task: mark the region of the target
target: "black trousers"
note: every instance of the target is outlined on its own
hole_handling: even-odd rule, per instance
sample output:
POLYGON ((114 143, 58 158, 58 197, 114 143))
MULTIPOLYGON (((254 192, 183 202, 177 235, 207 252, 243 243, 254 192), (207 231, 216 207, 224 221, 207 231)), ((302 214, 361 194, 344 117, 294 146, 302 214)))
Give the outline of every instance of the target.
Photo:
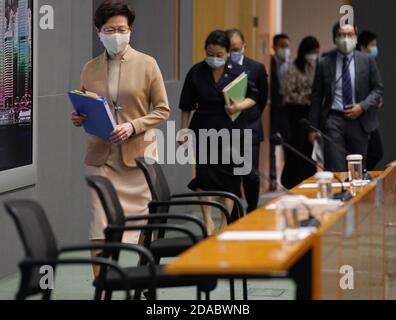
POLYGON ((277 176, 276 159, 276 147, 275 145, 271 143, 270 146, 270 177, 271 181, 275 181, 277 180, 277 176))
MULTIPOLYGON (((288 142, 295 148, 301 152, 309 158, 312 158, 313 146, 308 139, 308 130, 301 127, 300 122, 301 119, 306 119, 309 115, 309 106, 299 105, 287 105, 288 113, 289 127, 290 133, 288 142)), ((298 185, 305 180, 313 176, 316 172, 316 167, 300 157, 293 152, 285 152, 285 166, 282 175, 281 181, 284 187, 291 189, 298 185)))
MULTIPOLYGON (((284 106, 271 106, 271 115, 270 119, 271 123, 270 125, 271 129, 271 136, 279 132, 285 140, 288 141, 290 132, 288 117, 288 109, 284 106)), ((277 180, 276 153, 276 146, 270 143, 270 178, 273 182, 277 180)))
POLYGON ((382 140, 379 129, 378 129, 371 133, 368 145, 367 158, 367 170, 370 171, 374 171, 376 167, 382 159, 384 155, 384 151, 383 147, 382 140))
MULTIPOLYGON (((342 113, 331 111, 326 121, 325 129, 326 134, 340 146, 347 150, 352 154, 361 154, 364 158, 364 167, 366 167, 366 158, 369 139, 369 135, 363 128, 359 120, 347 120, 342 113)), ((327 170, 335 172, 347 172, 346 155, 344 153, 338 150, 326 140, 324 144, 325 166, 327 170)))
POLYGON ((248 204, 247 212, 249 213, 254 211, 257 209, 260 193, 260 175, 259 171, 260 149, 260 144, 254 144, 252 150, 252 170, 250 174, 242 177, 242 183, 244 190, 246 200, 248 204))

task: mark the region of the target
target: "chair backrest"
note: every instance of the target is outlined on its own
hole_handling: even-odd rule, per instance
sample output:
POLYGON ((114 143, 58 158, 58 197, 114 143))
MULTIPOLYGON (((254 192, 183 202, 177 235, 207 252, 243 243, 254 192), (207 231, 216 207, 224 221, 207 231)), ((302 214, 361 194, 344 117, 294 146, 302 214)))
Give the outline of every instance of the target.
MULTIPOLYGON (((58 258, 58 248, 55 236, 45 213, 42 207, 37 202, 29 200, 13 200, 5 202, 5 208, 12 218, 16 226, 25 251, 26 257, 32 260, 53 260, 58 258)), ((30 270, 22 274, 21 287, 26 294, 26 296, 42 292, 44 291, 40 287, 40 280, 42 276, 39 271, 39 267, 30 270)))
MULTIPOLYGON (((126 217, 115 188, 111 181, 105 177, 99 176, 88 176, 86 178, 88 185, 96 191, 102 205, 109 225, 121 227, 126 226, 126 217)), ((106 235, 106 241, 111 242, 122 243, 123 233, 122 231, 119 232, 115 232, 110 236, 106 235)), ((149 248, 153 234, 153 231, 143 231, 144 237, 143 243, 145 247, 149 248)), ((119 251, 113 250, 107 255, 117 261, 119 258, 119 251)), ((155 220, 148 222, 154 224, 159 222, 164 224, 165 218, 160 220, 155 220)))
MULTIPOLYGON (((109 225, 125 227, 125 216, 124 211, 121 204, 115 188, 111 181, 105 177, 99 176, 90 176, 85 178, 88 184, 97 194, 103 207, 107 220, 109 225)), ((112 238, 107 240, 118 243, 122 241, 123 233, 121 232, 118 234, 114 234, 112 238)))
MULTIPOLYGON (((142 170, 144 174, 150 190, 153 201, 171 201, 171 191, 168 183, 161 167, 156 161, 152 159, 142 158, 135 159, 138 167, 142 170)), ((156 210, 156 213, 165 213, 169 211, 169 207, 161 207, 156 210)))
POLYGON ((135 159, 138 166, 143 172, 145 176, 147 182, 152 196, 152 199, 156 201, 171 201, 171 191, 162 169, 160 165, 156 161, 152 159, 142 158, 135 159))

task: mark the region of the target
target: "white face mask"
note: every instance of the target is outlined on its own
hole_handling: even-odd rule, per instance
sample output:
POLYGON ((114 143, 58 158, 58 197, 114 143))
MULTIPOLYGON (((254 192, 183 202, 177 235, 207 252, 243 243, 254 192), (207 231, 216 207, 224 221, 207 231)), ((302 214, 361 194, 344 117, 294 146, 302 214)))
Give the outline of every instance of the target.
POLYGON ((100 33, 99 36, 101 41, 108 52, 109 54, 113 55, 117 55, 125 51, 125 50, 129 44, 131 35, 130 31, 129 33, 125 34, 121 34, 117 33, 113 34, 108 34, 100 33))
POLYGON ((290 48, 281 48, 277 50, 277 54, 278 58, 282 60, 283 61, 288 61, 290 57, 291 53, 291 52, 290 48))
POLYGON ((336 45, 339 51, 346 55, 347 55, 353 52, 353 51, 356 47, 357 43, 357 39, 355 38, 345 37, 347 38, 337 38, 336 41, 336 45))
POLYGON ((305 59, 311 66, 315 66, 319 57, 318 54, 307 54, 306 56, 305 54, 305 59))
POLYGON ((226 60, 222 58, 214 57, 207 57, 206 59, 206 63, 213 69, 217 69, 222 67, 226 64, 226 60))

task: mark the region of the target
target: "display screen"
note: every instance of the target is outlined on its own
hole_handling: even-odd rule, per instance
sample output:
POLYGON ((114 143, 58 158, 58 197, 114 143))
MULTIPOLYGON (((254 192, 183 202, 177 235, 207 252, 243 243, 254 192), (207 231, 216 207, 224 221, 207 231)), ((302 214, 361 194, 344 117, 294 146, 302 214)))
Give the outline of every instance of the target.
POLYGON ((33 56, 33 15, 32 0, 0 0, 0 171, 31 165, 33 161, 33 56))

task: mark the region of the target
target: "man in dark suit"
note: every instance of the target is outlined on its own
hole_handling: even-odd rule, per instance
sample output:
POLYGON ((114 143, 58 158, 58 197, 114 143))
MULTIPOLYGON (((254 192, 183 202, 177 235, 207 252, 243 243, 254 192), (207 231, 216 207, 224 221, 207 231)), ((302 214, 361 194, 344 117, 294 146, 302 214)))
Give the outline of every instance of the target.
MULTIPOLYGON (((383 97, 384 87, 374 58, 368 55, 355 50, 357 42, 357 27, 350 25, 342 25, 338 22, 333 29, 333 39, 337 49, 326 54, 321 60, 318 65, 314 82, 310 115, 310 120, 313 126, 320 127, 339 145, 353 154, 359 154, 366 157, 370 134, 378 128, 379 124, 377 112, 379 103, 383 97)), ((341 172, 346 170, 346 156, 331 144, 325 141, 325 165, 327 170, 341 172)), ((317 137, 317 133, 311 132, 308 139, 313 142, 317 137)))
MULTIPOLYGON (((275 54, 271 57, 270 98, 270 116, 271 136, 279 132, 285 140, 288 140, 289 130, 287 108, 285 108, 283 89, 282 82, 289 68, 291 51, 290 48, 290 39, 288 35, 284 34, 276 34, 273 39, 273 47, 275 54)), ((276 146, 271 143, 270 150, 270 175, 271 181, 270 190, 274 192, 277 188, 277 171, 276 150, 276 146)))
POLYGON ((260 145, 264 138, 262 119, 262 114, 266 105, 268 97, 268 88, 267 73, 264 65, 246 57, 244 54, 246 46, 244 36, 240 30, 234 29, 226 31, 231 41, 231 58, 234 62, 242 65, 246 68, 250 81, 254 82, 259 92, 258 104, 245 112, 248 120, 248 127, 245 129, 251 129, 253 133, 253 169, 251 174, 243 177, 243 186, 246 199, 248 203, 248 207, 247 211, 251 212, 257 209, 260 191, 260 176, 259 172, 260 152, 260 145))

